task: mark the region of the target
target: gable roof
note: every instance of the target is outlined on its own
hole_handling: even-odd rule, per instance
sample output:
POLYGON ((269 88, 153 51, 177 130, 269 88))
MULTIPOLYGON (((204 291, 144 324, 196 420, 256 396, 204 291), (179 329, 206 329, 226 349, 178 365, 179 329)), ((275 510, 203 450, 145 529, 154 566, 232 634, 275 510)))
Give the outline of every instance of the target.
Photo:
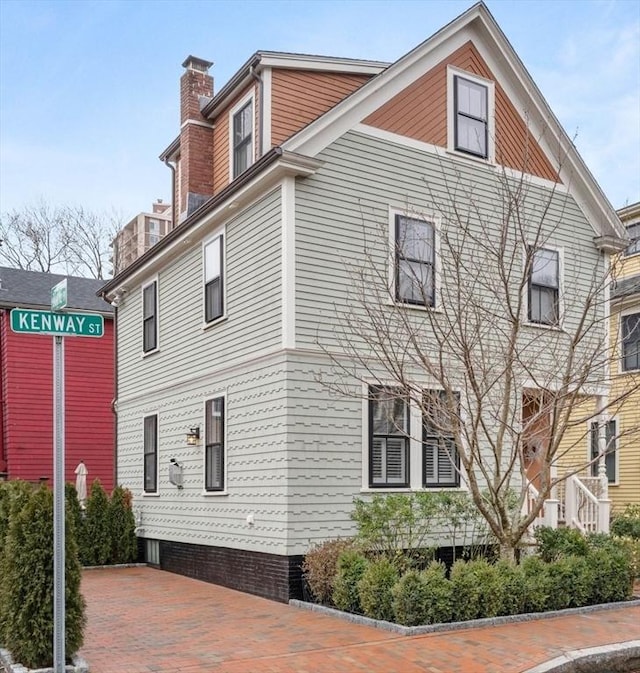
POLYGON ((502 85, 508 97, 527 118, 527 124, 549 158, 556 161, 562 157, 559 173, 562 182, 570 187, 571 192, 598 237, 624 238, 625 232, 616 213, 564 130, 506 37, 484 3, 479 2, 366 83, 338 104, 283 143, 283 149, 311 156, 315 156, 345 133, 354 128, 380 107, 466 42, 471 41, 502 85))
POLYGON ((96 295, 105 281, 98 279, 92 279, 48 273, 29 271, 0 266, 0 308, 28 308, 49 309, 51 304, 51 288, 67 277, 68 308, 98 312, 107 316, 112 316, 114 311, 111 305, 96 295))

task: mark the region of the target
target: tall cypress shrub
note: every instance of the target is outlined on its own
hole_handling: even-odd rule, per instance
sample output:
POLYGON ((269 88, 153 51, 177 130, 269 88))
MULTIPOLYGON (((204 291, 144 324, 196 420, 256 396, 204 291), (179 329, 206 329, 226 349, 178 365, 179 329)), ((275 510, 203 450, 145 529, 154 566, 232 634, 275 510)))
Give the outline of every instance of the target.
POLYGON ((103 565, 107 564, 111 555, 111 538, 109 516, 109 499, 99 480, 95 479, 91 486, 86 505, 85 513, 80 540, 84 565, 103 565))
POLYGON ((131 505, 131 495, 129 491, 118 485, 113 491, 109 505, 109 517, 111 541, 111 549, 110 562, 115 564, 130 563, 136 560, 137 553, 137 539, 135 533, 135 520, 131 505))
MULTIPOLYGON (((6 540, 6 549, 1 583, 2 587, 2 599, 5 604, 3 641, 15 660, 31 668, 51 666, 53 661, 53 495, 49 488, 43 487, 34 491, 26 504, 11 520, 6 540)), ((65 589, 65 650, 69 658, 82 646, 85 621, 85 604, 80 592, 80 566, 78 561, 73 522, 68 515, 65 524, 71 533, 67 536, 65 563, 66 584, 65 589)))

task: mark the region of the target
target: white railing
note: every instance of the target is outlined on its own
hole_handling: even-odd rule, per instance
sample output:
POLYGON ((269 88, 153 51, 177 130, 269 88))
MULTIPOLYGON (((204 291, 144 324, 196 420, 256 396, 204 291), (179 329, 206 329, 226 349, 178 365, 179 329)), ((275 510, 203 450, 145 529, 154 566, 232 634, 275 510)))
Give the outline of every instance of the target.
POLYGON ((608 484, 600 477, 580 477, 576 475, 572 475, 559 485, 558 493, 559 499, 559 520, 569 527, 577 528, 584 533, 598 532, 603 533, 609 533, 610 502, 608 498, 608 484))
MULTIPOLYGON (((559 502, 555 498, 545 499, 543 506, 536 516, 530 526, 530 531, 533 531, 536 527, 543 526, 548 526, 556 529, 558 525, 558 520, 559 502)), ((522 513, 525 517, 530 513, 539 497, 539 492, 533 484, 529 483, 526 488, 526 493, 522 508, 522 513)))

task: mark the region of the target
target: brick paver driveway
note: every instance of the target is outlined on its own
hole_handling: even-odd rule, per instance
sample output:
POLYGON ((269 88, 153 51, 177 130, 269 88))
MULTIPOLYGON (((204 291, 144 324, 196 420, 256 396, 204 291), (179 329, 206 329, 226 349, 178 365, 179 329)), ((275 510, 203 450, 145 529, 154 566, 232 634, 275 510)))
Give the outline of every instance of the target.
POLYGON ((89 662, 92 673, 262 673, 516 673, 570 650, 640 638, 640 606, 595 613, 446 633, 406 637, 303 610, 154 569, 142 568, 88 570, 83 573, 83 592, 87 601, 88 626, 82 654, 89 662))

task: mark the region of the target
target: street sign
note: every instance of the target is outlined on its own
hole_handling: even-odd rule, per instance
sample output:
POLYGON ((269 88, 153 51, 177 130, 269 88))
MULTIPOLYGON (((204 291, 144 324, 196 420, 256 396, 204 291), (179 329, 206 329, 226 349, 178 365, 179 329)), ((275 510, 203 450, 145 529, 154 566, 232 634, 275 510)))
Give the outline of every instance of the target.
POLYGON ((51 309, 54 311, 59 311, 63 309, 67 306, 67 279, 65 278, 57 284, 51 289, 51 309))
POLYGON ((80 336, 101 338, 104 333, 104 319, 102 315, 85 313, 56 313, 49 311, 20 309, 14 308, 11 312, 11 329, 15 332, 21 333, 46 334, 57 336, 80 336))

